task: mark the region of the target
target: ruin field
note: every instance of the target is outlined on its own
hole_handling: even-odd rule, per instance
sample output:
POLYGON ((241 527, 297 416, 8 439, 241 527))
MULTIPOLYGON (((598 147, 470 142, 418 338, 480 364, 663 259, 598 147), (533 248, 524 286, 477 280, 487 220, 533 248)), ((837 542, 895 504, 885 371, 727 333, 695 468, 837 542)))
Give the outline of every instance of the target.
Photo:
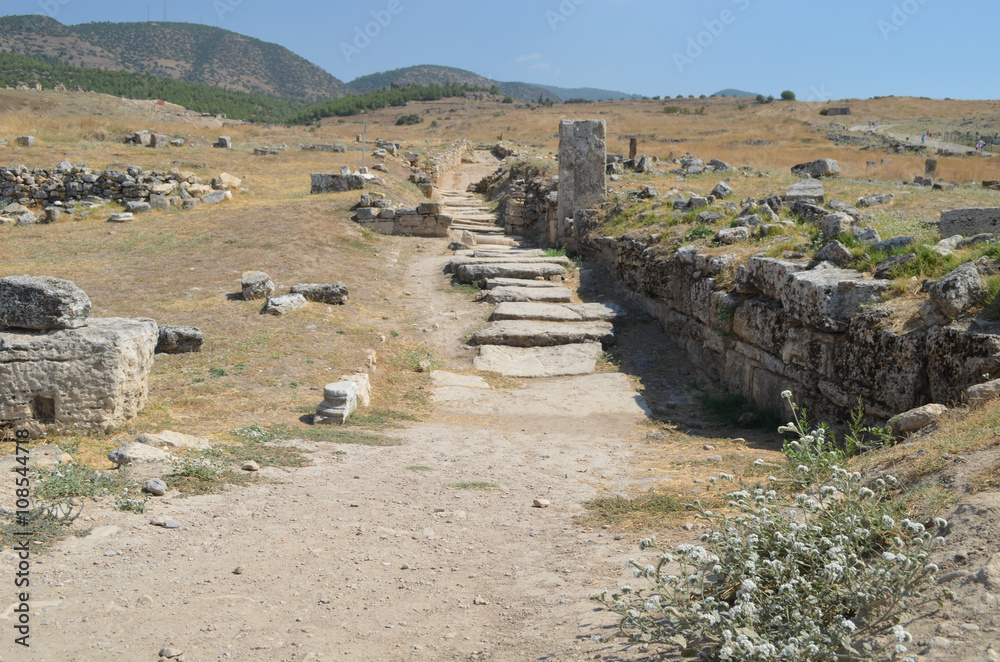
MULTIPOLYGON (((543 105, 471 95, 297 126, 258 125, 192 113, 179 106, 86 93, 0 91, 0 277, 43 276, 70 281, 90 299, 89 313, 62 309, 69 324, 18 325, 12 312, 30 299, 0 282, 0 434, 30 436, 32 495, 42 509, 32 541, 31 650, 7 648, 17 612, 3 605, 1 659, 20 660, 586 660, 681 659, 675 649, 614 639, 619 619, 589 597, 635 581, 628 560, 655 558, 638 543, 654 535, 666 549, 697 541, 717 521, 685 506, 695 501, 728 514, 726 479, 791 500, 812 488, 795 477, 804 461, 827 479, 840 464, 872 481, 889 472, 898 480, 878 512, 894 524, 880 534, 890 541, 907 517, 933 530, 936 516, 948 518, 947 545, 929 556, 956 595, 941 613, 930 603, 903 617, 920 660, 993 660, 998 654, 1000 427, 1000 233, 968 229, 999 222, 990 212, 949 216, 948 210, 1000 208, 1000 157, 968 153, 967 137, 995 135, 999 102, 885 98, 818 103, 709 98, 543 105), (603 119, 608 159, 588 165, 607 186, 606 200, 558 219, 560 121, 603 119), (832 460, 797 454, 777 428, 793 417, 785 392, 844 442, 832 460), (199 351, 165 350, 163 327, 197 328, 199 351), (128 319, 132 330, 74 346, 67 338, 102 333, 103 317, 128 319), (63 364, 93 363, 104 350, 118 363, 59 381, 63 364), (839 171, 804 181, 793 166, 835 160, 839 171), (78 184, 103 187, 103 196, 52 202, 78 184), (91 413, 65 413, 112 382, 91 413), (349 186, 368 167, 363 189, 316 192, 312 186, 349 186), (852 115, 823 115, 823 109, 850 106, 852 115)), ((8 577, 19 563, 15 456, 0 459, 0 575, 8 577)))

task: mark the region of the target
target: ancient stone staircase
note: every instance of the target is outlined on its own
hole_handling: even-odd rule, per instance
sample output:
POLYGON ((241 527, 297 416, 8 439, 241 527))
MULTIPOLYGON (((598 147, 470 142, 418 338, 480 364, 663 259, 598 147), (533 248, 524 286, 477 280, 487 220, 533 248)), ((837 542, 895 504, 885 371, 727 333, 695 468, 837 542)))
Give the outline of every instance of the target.
POLYGON ((538 378, 587 375, 593 373, 604 347, 615 341, 614 322, 627 316, 620 307, 601 303, 582 303, 573 290, 566 286, 573 263, 565 256, 548 256, 542 251, 527 247, 524 238, 505 236, 495 217, 472 193, 441 191, 445 212, 454 216, 453 237, 481 247, 457 252, 450 265, 451 271, 460 282, 479 285, 486 293, 482 303, 495 305, 488 327, 474 335, 473 341, 480 349, 473 363, 477 369, 517 378, 538 378))

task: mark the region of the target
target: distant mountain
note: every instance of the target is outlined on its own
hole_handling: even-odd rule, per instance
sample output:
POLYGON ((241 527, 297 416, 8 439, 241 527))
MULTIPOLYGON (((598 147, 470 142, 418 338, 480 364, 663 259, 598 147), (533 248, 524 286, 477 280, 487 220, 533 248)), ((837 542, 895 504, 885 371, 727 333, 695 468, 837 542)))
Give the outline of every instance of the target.
POLYGON ((545 89, 549 90, 560 97, 562 100, 577 99, 582 99, 590 101, 599 101, 612 99, 617 100, 635 98, 641 98, 641 95, 630 94, 617 91, 599 89, 595 88, 565 88, 548 85, 544 85, 545 89))
POLYGON ((711 96, 715 96, 722 97, 722 96, 729 97, 756 98, 759 94, 730 88, 718 92, 711 96))
POLYGON ((303 100, 327 99, 344 95, 347 91, 343 83, 322 69, 281 46, 221 29, 197 24, 165 22, 137 23, 92 23, 68 26, 42 15, 0 17, 0 50, 80 67, 150 73, 156 76, 212 85, 229 90, 259 93, 303 100))
POLYGON ((387 88, 393 85, 402 86, 414 84, 423 85, 445 85, 457 83, 487 89, 497 86, 502 94, 525 100, 537 101, 541 95, 544 100, 560 101, 559 96, 544 88, 524 83, 495 81, 470 71, 451 67, 432 65, 418 65, 359 77, 347 84, 348 91, 355 94, 361 94, 387 88))

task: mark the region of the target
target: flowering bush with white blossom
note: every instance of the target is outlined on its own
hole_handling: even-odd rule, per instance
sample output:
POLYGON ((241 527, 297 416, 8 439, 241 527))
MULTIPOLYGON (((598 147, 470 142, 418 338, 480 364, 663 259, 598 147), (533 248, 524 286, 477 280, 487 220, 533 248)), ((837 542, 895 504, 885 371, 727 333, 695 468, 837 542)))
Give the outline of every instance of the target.
POLYGON ((620 633, 633 642, 678 645, 685 656, 708 660, 769 661, 916 660, 909 648, 911 637, 900 623, 906 610, 951 597, 935 585, 936 566, 927 562, 932 550, 944 541, 936 535, 948 525, 944 520, 935 520, 929 531, 922 523, 897 518, 890 499, 899 482, 888 475, 873 482, 822 459, 799 466, 803 479, 810 479, 814 491, 791 499, 772 490, 746 488, 731 475, 721 474, 711 482, 731 485, 726 513, 712 512, 696 501, 690 506, 711 528, 698 545, 682 545, 667 553, 652 539, 644 540, 641 546, 661 551, 654 565, 629 562, 644 587, 623 586, 620 591, 592 596, 620 618, 620 633))

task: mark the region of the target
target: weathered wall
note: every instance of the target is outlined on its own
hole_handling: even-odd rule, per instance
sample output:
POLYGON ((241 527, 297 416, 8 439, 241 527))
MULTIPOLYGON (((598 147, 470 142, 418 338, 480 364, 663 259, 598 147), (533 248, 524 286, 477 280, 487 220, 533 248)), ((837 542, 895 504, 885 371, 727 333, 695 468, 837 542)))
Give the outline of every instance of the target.
MULTIPOLYGON (((583 252, 603 265, 635 304, 660 321, 666 331, 685 347, 690 358, 712 378, 761 407, 776 410, 781 407, 781 391, 792 390, 798 403, 809 407, 815 420, 844 420, 860 398, 871 416, 883 419, 930 402, 949 403, 959 400, 965 388, 1000 373, 1000 338, 969 322, 896 331, 887 325, 888 312, 873 306, 887 282, 860 278, 853 272, 821 268, 809 270, 807 262, 792 262, 757 256, 741 267, 733 254, 709 257, 689 248, 676 253, 661 250, 647 238, 582 237, 580 244, 583 252)), ((585 215, 578 215, 577 225, 587 226, 585 215)))
POLYGON ((521 162, 498 171, 495 175, 484 180, 477 186, 477 191, 498 202, 498 220, 504 224, 506 234, 529 237, 543 247, 556 246, 558 241, 557 215, 558 197, 558 179, 549 175, 542 167, 526 162, 521 162))

